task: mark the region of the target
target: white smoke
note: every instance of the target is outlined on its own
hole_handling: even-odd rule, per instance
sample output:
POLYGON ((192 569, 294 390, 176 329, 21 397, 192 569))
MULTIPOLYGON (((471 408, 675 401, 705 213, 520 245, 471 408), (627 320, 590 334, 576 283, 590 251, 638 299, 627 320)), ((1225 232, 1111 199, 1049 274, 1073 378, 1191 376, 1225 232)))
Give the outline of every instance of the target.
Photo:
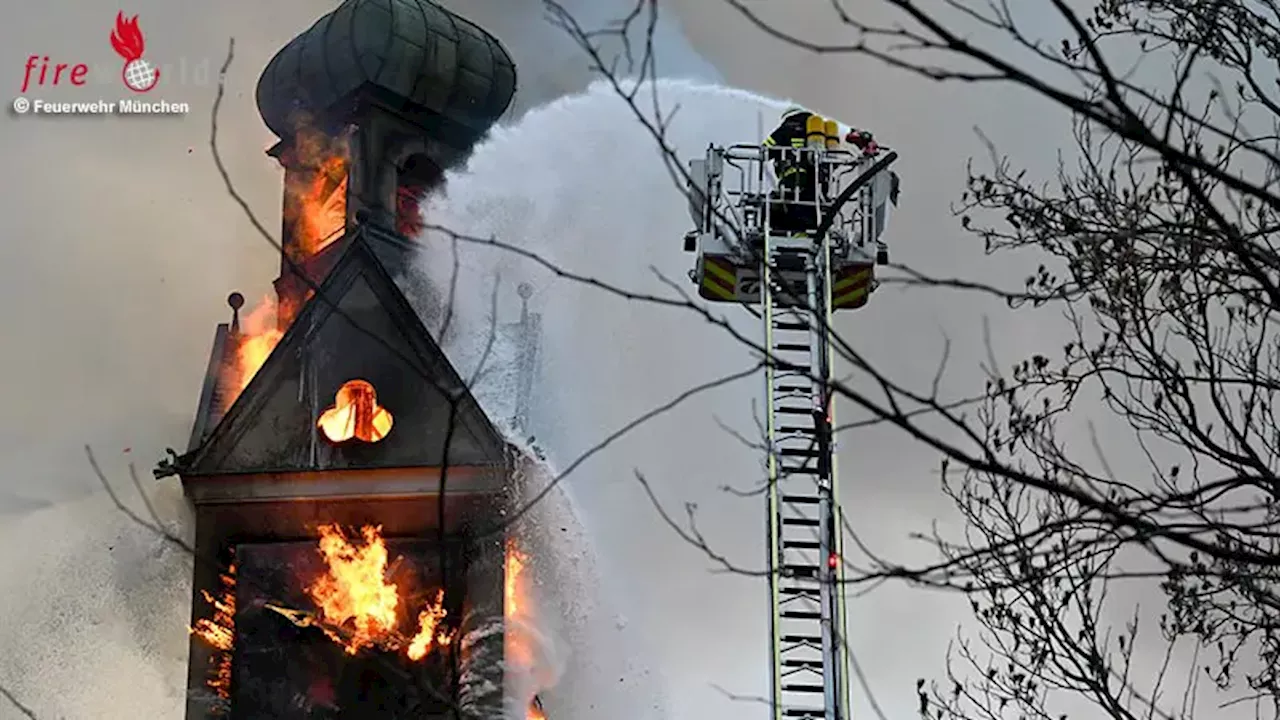
MULTIPOLYGON (((124 516, 105 496, 97 495, 32 513, 5 525, 0 541, 0 592, 5 620, 0 625, 0 682, 40 718, 91 719, 180 718, 185 706, 186 665, 191 559, 183 550, 124 516)), ((174 530, 187 514, 176 480, 153 486, 152 503, 174 530)), ((116 487, 131 507, 144 516, 147 511, 127 480, 116 487)), ((0 719, 26 717, 7 702, 0 702, 0 719)))
MULTIPOLYGON (((720 577, 708 582, 700 557, 663 525, 632 477, 641 470, 678 516, 680 502, 700 500, 699 529, 742 564, 757 567, 764 535, 753 500, 738 502, 718 490, 722 484, 750 485, 759 475, 756 456, 716 426, 717 419, 750 437, 755 430, 750 415, 755 383, 747 380, 697 396, 601 451, 565 479, 566 496, 536 522, 544 538, 573 525, 573 506, 582 506, 587 535, 561 547, 598 547, 608 565, 557 577, 559 596, 587 601, 569 608, 574 655, 558 689, 547 694, 549 717, 687 718, 727 709, 706 693, 713 683, 758 695, 765 682, 764 589, 744 578, 720 577), (634 586, 654 566, 664 566, 665 582, 658 586, 634 586), (682 699, 678 708, 653 701, 669 692, 682 699), (671 659, 692 646, 698 655, 672 664, 671 659), (714 677, 710 668, 729 668, 730 677, 714 677), (674 608, 695 608, 686 616, 668 611, 674 608)), ((429 222, 459 233, 509 242, 573 273, 634 292, 679 298, 679 290, 694 291, 686 276, 693 258, 681 251, 680 239, 689 222, 684 200, 649 134, 614 90, 600 82, 585 92, 531 111, 518 124, 495 131, 423 212, 429 222)), ((515 286, 522 281, 534 286, 533 309, 543 314, 539 395, 529 430, 555 467, 564 468, 616 429, 688 389, 751 365, 746 348, 692 312, 624 299, 550 272, 516 254, 428 232, 419 268, 435 288, 457 284, 447 350, 466 375, 487 353, 493 287, 499 289, 499 323, 516 312, 515 286)), ((661 81, 655 89, 665 107, 680 107, 667 138, 682 158, 700 154, 709 142, 750 141, 785 105, 749 93, 685 81, 661 81)), ((476 391, 487 408, 507 408, 510 385, 499 380, 476 391)), ((764 712, 757 704, 731 706, 739 717, 764 712)))

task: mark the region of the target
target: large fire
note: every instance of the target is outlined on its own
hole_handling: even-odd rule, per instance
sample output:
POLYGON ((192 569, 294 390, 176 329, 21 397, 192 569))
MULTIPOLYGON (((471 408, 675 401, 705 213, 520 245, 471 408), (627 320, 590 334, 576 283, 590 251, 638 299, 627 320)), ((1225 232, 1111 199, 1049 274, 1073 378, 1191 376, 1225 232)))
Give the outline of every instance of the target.
POLYGON ((233 562, 226 572, 220 575, 220 592, 218 596, 202 590, 202 595, 213 610, 211 618, 199 618, 194 627, 189 629, 190 633, 201 639, 216 651, 211 658, 211 666, 207 684, 217 697, 224 701, 229 701, 231 677, 231 654, 234 645, 235 629, 235 566, 233 562))
POLYGON ((418 613, 416 634, 407 638, 398 631, 401 600, 398 587, 388 579, 388 551, 379 527, 368 526, 362 527, 359 540, 354 542, 337 526, 329 524, 320 526, 319 551, 326 561, 326 571, 309 586, 308 593, 316 605, 321 629, 350 655, 367 648, 404 652, 412 660, 421 660, 435 647, 449 645, 452 633, 442 624, 445 617, 443 592, 437 592, 435 599, 418 613))
POLYGON ((349 145, 347 134, 333 138, 304 125, 298 131, 285 163, 289 169, 285 182, 285 219, 292 232, 295 248, 302 254, 294 261, 301 261, 325 248, 342 234, 346 224, 349 145))
POLYGON ((388 561, 387 549, 376 528, 366 526, 362 531, 364 544, 352 544, 337 526, 326 525, 319 528, 320 535, 319 550, 326 562, 328 572, 318 578, 308 589, 322 619, 337 627, 351 627, 350 637, 345 639, 329 631, 332 637, 353 655, 362 648, 374 646, 396 627, 399 599, 396 586, 386 581, 388 561))
POLYGON ((269 294, 251 311, 240 320, 239 334, 231 338, 235 353, 223 369, 224 412, 244 390, 283 336, 283 331, 277 326, 277 304, 269 294))
MULTIPOLYGON (((353 655, 367 649, 402 653, 411 661, 420 661, 434 650, 450 646, 454 633, 447 625, 443 590, 437 590, 431 600, 417 610, 413 635, 401 632, 402 619, 408 615, 399 587, 390 580, 393 567, 380 527, 363 526, 356 537, 334 524, 320 525, 318 549, 326 568, 306 589, 316 609, 314 613, 268 605, 299 626, 317 627, 346 652, 353 655)), ((533 627, 534 613, 528 570, 529 556, 511 539, 506 544, 504 583, 505 652, 508 666, 527 670, 533 684, 528 693, 526 720, 547 720, 535 694, 555 682, 543 672, 536 636, 528 631, 533 627)), ((191 632, 217 651, 208 684, 221 699, 230 698, 231 656, 235 634, 235 566, 222 576, 222 592, 218 597, 205 592, 205 597, 214 609, 213 618, 199 620, 191 632)))

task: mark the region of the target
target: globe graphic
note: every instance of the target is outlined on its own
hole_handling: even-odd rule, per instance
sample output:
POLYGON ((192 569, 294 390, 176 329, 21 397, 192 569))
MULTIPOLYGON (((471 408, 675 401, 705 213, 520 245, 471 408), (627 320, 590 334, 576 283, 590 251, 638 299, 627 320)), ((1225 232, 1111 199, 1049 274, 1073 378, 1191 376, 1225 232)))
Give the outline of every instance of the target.
POLYGON ((157 81, 157 71, 146 59, 136 59, 126 64, 123 70, 123 82, 130 89, 137 92, 144 92, 152 88, 157 81))

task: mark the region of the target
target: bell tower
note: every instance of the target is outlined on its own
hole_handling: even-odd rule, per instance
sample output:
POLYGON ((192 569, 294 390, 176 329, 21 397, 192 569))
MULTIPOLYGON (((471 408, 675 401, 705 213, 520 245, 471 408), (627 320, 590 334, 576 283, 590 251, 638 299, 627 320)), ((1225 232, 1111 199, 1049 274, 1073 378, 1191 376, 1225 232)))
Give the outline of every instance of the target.
POLYGON ((187 719, 455 718, 461 706, 483 717, 502 713, 504 575, 508 548, 501 509, 512 484, 512 451, 428 331, 398 285, 421 227, 419 202, 505 111, 515 92, 515 66, 498 41, 480 28, 426 0, 346 0, 279 51, 260 77, 256 100, 264 121, 280 140, 269 152, 284 168, 282 258, 273 299, 250 313, 240 292, 230 296, 231 320, 218 328, 187 451, 159 464, 156 476, 179 475, 196 519, 187 719))
POLYGON ((257 102, 264 121, 281 141, 268 152, 284 166, 283 259, 277 289, 281 324, 286 326, 312 285, 323 277, 341 248, 345 233, 360 221, 413 238, 421 229, 418 200, 441 181, 443 170, 462 158, 509 105, 515 90, 516 73, 511 59, 499 42, 479 27, 425 0, 363 0, 345 2, 283 48, 268 64, 257 86, 257 102))

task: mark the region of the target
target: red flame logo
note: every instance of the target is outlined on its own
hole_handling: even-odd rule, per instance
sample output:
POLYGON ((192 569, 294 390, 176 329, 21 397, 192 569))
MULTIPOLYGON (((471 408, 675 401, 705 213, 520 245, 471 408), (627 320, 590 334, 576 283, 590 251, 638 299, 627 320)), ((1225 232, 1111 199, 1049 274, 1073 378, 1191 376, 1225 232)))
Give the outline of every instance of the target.
POLYGON ((113 48, 125 61, 121 76, 123 82, 131 91, 142 93, 150 90, 158 83, 160 71, 143 58, 145 50, 145 39, 138 25, 138 15, 126 19, 120 11, 116 19, 115 27, 110 36, 110 41, 113 48))

